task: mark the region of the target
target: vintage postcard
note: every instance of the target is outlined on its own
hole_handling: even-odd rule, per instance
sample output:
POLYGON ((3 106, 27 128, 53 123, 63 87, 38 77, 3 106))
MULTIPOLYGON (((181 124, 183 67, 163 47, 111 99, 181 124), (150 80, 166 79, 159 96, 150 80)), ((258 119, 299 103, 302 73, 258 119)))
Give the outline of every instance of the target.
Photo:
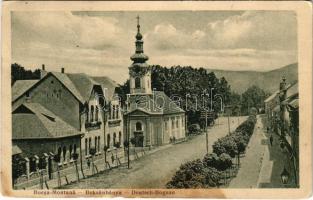
POLYGON ((310 196, 312 191, 312 141, 312 4, 307 2, 261 2, 193 2, 173 1, 163 2, 127 1, 45 2, 12 2, 3 2, 2 13, 1 122, 1 190, 3 195, 18 197, 138 197, 241 198, 305 198, 310 196))

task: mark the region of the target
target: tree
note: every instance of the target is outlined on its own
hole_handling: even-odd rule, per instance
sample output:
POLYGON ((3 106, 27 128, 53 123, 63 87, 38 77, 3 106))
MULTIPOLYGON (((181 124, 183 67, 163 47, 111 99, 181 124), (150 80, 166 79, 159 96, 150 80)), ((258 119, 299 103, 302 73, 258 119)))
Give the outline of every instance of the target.
POLYGON ((212 167, 218 169, 219 165, 219 158, 216 153, 212 153, 210 154, 206 154, 203 160, 203 164, 207 167, 212 167))
POLYGON ((267 93, 257 86, 254 85, 250 87, 242 94, 242 112, 246 114, 249 114, 251 108, 254 107, 258 110, 264 107, 264 100, 268 95, 267 93))
POLYGON ((213 152, 218 155, 223 154, 221 153, 226 153, 226 150, 222 143, 222 141, 223 140, 219 139, 218 140, 214 142, 212 148, 213 148, 213 152))
MULTIPOLYGON (((220 104, 215 98, 212 102, 212 106, 210 100, 204 103, 204 102, 199 103, 199 100, 203 101, 203 93, 206 91, 210 96, 221 95, 225 101, 225 99, 230 100, 230 87, 227 81, 224 77, 218 79, 213 72, 209 72, 203 68, 194 68, 190 66, 173 66, 169 68, 158 65, 150 65, 151 71, 151 86, 158 91, 164 91, 166 95, 175 100, 173 95, 179 96, 181 100, 179 100, 181 108, 185 110, 189 120, 188 121, 189 125, 201 122, 200 121, 200 111, 204 105, 207 107, 212 108, 215 113, 222 108, 220 104), (187 94, 191 94, 191 96, 187 98, 186 97, 187 94)), ((123 104, 126 99, 126 94, 130 93, 129 88, 129 80, 124 84, 119 86, 116 91, 121 97, 123 104)))
POLYGON ((224 137, 220 139, 221 145, 225 150, 225 152, 221 152, 221 153, 225 153, 229 154, 233 159, 236 156, 238 151, 237 150, 237 146, 233 138, 228 136, 224 137))
POLYGON ((244 153, 249 139, 249 136, 244 135, 240 132, 235 132, 231 134, 230 137, 232 137, 235 142, 237 147, 238 153, 244 153))
POLYGON ((226 186, 227 173, 227 169, 231 169, 230 168, 232 165, 232 160, 230 156, 228 154, 224 153, 219 156, 219 165, 218 169, 224 172, 224 183, 226 186))
POLYGON ((218 169, 224 171, 228 169, 232 166, 232 160, 230 156, 231 155, 225 154, 227 153, 223 153, 219 156, 218 169))
POLYGON ((11 84, 13 85, 16 80, 23 80, 36 79, 40 79, 40 71, 41 70, 37 69, 33 71, 29 70, 25 70, 22 66, 16 63, 12 64, 11 65, 11 84))

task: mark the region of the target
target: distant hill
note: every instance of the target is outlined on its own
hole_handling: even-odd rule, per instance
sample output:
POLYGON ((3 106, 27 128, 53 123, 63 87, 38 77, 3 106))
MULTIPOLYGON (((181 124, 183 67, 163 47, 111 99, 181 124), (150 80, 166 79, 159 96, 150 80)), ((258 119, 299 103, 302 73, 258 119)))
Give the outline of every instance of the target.
POLYGON ((231 86, 232 91, 234 91, 240 94, 244 92, 250 85, 255 85, 261 88, 266 91, 271 93, 277 90, 282 76, 285 76, 288 83, 294 82, 294 81, 298 80, 298 63, 294 63, 281 68, 266 72, 250 71, 235 71, 213 70, 208 70, 209 72, 213 71, 218 78, 223 77, 226 79, 231 86))

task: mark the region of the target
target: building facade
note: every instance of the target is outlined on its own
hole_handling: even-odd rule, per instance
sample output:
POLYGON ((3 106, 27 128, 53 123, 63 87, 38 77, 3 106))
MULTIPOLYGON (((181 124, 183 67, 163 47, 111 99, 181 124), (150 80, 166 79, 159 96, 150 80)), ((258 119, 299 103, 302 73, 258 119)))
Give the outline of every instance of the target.
POLYGON ((279 90, 265 100, 265 104, 267 119, 270 125, 271 130, 276 134, 280 136, 280 140, 279 145, 281 145, 283 151, 287 152, 289 160, 286 160, 285 166, 290 166, 289 169, 293 180, 291 184, 297 187, 299 186, 299 104, 298 83, 294 82, 287 85, 286 79, 283 77, 281 81, 279 86, 279 90))
MULTIPOLYGON (((111 125, 110 118, 111 106, 119 108, 120 102, 113 99, 117 85, 114 81, 106 77, 91 77, 84 74, 66 74, 63 68, 61 72, 46 72, 44 66, 42 72, 42 76, 40 80, 22 80, 16 81, 12 87, 12 141, 13 145, 18 146, 22 151, 21 156, 28 160, 27 164, 28 173, 38 169, 39 161, 42 157, 46 157, 48 165, 47 171, 55 171, 52 160, 55 155, 59 155, 60 159, 58 164, 61 168, 69 166, 73 161, 73 153, 77 153, 80 157, 79 161, 83 162, 90 157, 90 149, 96 149, 96 157, 104 153, 104 147, 109 143, 106 138, 111 138, 119 141, 123 139, 123 124, 120 109, 116 110, 114 116, 118 116, 120 121, 111 125)), ((122 147, 123 141, 118 147, 122 147)))

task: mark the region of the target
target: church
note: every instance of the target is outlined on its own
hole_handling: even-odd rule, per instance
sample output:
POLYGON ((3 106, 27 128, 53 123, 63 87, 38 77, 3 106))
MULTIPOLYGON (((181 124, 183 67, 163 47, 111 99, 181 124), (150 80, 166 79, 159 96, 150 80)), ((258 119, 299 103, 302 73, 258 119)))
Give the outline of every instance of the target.
POLYGON ((133 62, 129 68, 130 92, 127 96, 126 108, 126 112, 124 115, 125 133, 132 144, 137 147, 145 147, 158 146, 169 143, 184 140, 186 136, 186 120, 185 111, 182 109, 162 91, 155 91, 151 85, 151 69, 146 62, 149 58, 144 54, 143 45, 143 37, 140 31, 139 17, 137 17, 137 28, 135 54, 130 57, 133 62))

